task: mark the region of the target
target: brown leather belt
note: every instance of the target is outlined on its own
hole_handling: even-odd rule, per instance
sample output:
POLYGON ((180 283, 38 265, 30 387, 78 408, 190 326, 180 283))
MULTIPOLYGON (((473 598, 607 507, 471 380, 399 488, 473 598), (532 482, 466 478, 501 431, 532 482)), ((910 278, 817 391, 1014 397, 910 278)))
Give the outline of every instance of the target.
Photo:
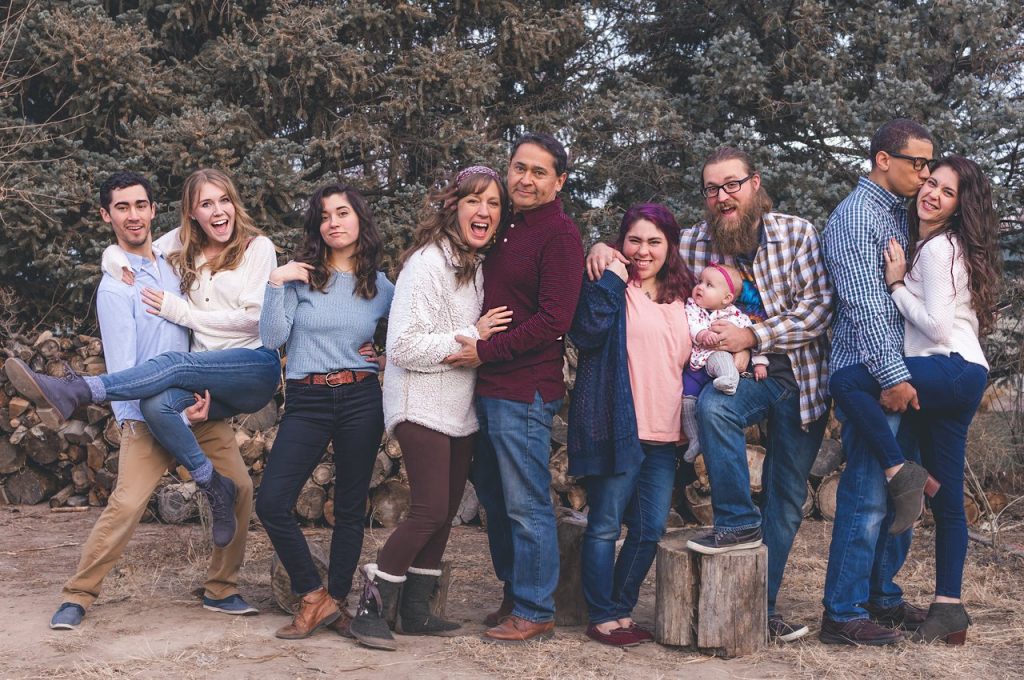
POLYGON ((338 386, 360 382, 371 376, 376 376, 376 372, 365 371, 340 370, 324 374, 309 374, 305 377, 300 379, 291 379, 290 382, 312 385, 325 385, 333 388, 338 386))

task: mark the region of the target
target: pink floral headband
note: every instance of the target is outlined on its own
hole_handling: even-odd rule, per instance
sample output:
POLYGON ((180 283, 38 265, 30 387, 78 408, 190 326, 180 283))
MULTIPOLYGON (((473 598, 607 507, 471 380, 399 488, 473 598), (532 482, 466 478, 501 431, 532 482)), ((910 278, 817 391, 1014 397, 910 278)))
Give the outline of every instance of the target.
POLYGON ((500 186, 502 181, 498 173, 489 167, 481 165, 475 165, 466 168, 459 172, 456 178, 456 185, 459 185, 463 182, 465 178, 472 174, 480 174, 485 175, 491 178, 500 186))

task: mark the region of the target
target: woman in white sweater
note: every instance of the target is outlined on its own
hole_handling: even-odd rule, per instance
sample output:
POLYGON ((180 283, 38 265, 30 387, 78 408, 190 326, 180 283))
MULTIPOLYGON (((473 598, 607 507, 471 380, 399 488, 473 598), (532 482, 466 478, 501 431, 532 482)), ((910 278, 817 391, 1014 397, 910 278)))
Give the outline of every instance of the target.
MULTIPOLYGON (((191 352, 168 352, 123 371, 92 377, 47 378, 19 366, 22 380, 37 388, 33 391, 66 419, 77 407, 90 402, 140 400, 140 408, 154 437, 185 467, 211 504, 213 542, 219 547, 228 545, 236 533, 233 505, 237 493, 233 482, 215 471, 190 430, 189 421, 226 418, 239 413, 256 411, 271 400, 281 377, 279 354, 262 346, 258 327, 267 278, 277 264, 274 244, 258 230, 242 204, 231 178, 217 169, 199 169, 184 181, 179 226, 153 243, 154 248, 167 257, 180 277, 181 298, 148 288, 141 294, 149 312, 192 330, 191 352)), ((116 244, 103 253, 104 272, 131 285, 134 279, 127 257, 116 244)))
POLYGON ((362 643, 373 648, 394 649, 395 644, 384 615, 393 603, 403 582, 400 610, 402 631, 407 634, 439 634, 459 627, 429 614, 429 598, 436 584, 453 517, 462 497, 472 457, 474 434, 479 428, 472 401, 477 371, 448 365, 442 361, 460 348, 456 336, 485 339, 506 328, 512 314, 501 307, 480 316, 483 299, 481 251, 488 246, 499 225, 507 197, 502 180, 490 167, 474 166, 462 171, 442 189, 429 194, 410 248, 403 254, 388 322, 387 367, 384 377, 384 410, 386 430, 398 437, 411 488, 410 512, 379 552, 377 563, 364 566, 367 585, 350 631, 362 643))
POLYGON ((898 437, 892 434, 879 401, 880 387, 861 364, 839 370, 830 379, 830 390, 838 405, 869 439, 869 447, 885 467, 890 489, 919 466, 903 458, 901 446, 919 445, 924 466, 917 477, 916 495, 908 495, 912 509, 905 531, 921 511, 921 491, 929 479, 937 486, 931 503, 936 525, 936 594, 924 623, 913 634, 913 640, 930 642, 942 640, 949 644, 963 644, 970 621, 960 600, 962 576, 968 541, 963 501, 964 470, 967 432, 986 386, 988 365, 979 340, 995 328, 995 296, 1001 264, 997 236, 998 221, 994 212, 989 182, 977 164, 957 155, 938 160, 916 198, 916 211, 911 211, 909 265, 899 245, 892 240, 885 258, 885 278, 894 302, 905 319, 905 357, 920 407, 904 414, 898 437))

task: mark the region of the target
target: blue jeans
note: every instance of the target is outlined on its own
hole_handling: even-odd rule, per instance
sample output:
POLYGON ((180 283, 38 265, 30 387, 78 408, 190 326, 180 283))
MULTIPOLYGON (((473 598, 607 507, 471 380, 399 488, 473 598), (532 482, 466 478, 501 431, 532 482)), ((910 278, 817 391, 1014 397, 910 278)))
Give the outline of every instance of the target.
MULTIPOLYGON (((903 592, 894 580, 908 553, 912 536, 911 529, 893 537, 887 532, 894 516, 888 504, 884 469, 878 459, 867 451, 868 443, 860 428, 838 408, 835 414, 842 424, 842 441, 847 460, 846 466, 841 475, 837 492, 836 509, 825 582, 823 603, 827 617, 838 622, 867 618, 868 614, 862 605, 869 602, 884 607, 896 606, 903 601, 903 592)), ((888 416, 885 426, 892 434, 898 430, 900 417, 888 416)), ((906 459, 916 461, 916 448, 905 449, 906 459)))
POLYGON ((742 377, 735 395, 730 396, 712 388, 703 390, 698 401, 697 417, 700 437, 705 453, 704 459, 711 485, 715 530, 736 531, 761 526, 764 542, 768 549, 767 595, 769 614, 775 614, 775 604, 794 537, 803 518, 802 507, 807 497, 807 477, 820 447, 827 421, 827 413, 811 424, 806 432, 802 428, 798 393, 771 377, 759 381, 742 377), (763 499, 760 511, 751 499, 744 428, 768 419, 768 438, 762 477, 763 499))
MULTIPOLYGON (((909 357, 905 360, 920 402, 921 411, 908 411, 903 417, 899 440, 915 441, 919 444, 923 464, 942 486, 931 502, 936 524, 936 595, 960 598, 963 565, 966 557, 968 538, 963 502, 964 463, 968 428, 979 405, 987 380, 987 370, 981 365, 969 362, 956 352, 948 356, 909 357)), ((856 365, 842 369, 834 375, 842 379, 841 388, 848 393, 847 400, 854 404, 854 411, 844 409, 848 419, 863 433, 871 453, 886 467, 902 462, 902 449, 889 428, 884 426, 885 415, 878 401, 881 388, 864 366, 856 365), (889 454, 894 451, 898 454, 898 458, 889 454)))
POLYGON ((642 444, 645 459, 635 469, 615 475, 589 476, 584 479, 589 508, 588 521, 582 548, 582 581, 591 625, 630 617, 638 600, 640 587, 654 560, 658 543, 663 535, 670 506, 676 469, 676 453, 674 444, 642 444), (624 521, 628 531, 617 561, 615 557, 615 545, 624 521))
POLYGON ((829 389, 837 407, 858 430, 866 445, 864 452, 874 455, 884 469, 898 465, 905 462, 903 451, 888 423, 888 416, 882 409, 879 399, 882 389, 864 364, 855 364, 837 370, 830 376, 829 389))
POLYGON ((348 596, 362 549, 369 482, 384 426, 381 389, 377 378, 371 377, 362 381, 333 388, 323 385, 307 385, 290 380, 286 385, 285 411, 257 493, 256 511, 290 579, 293 591, 301 596, 323 585, 293 511, 299 493, 322 458, 328 442, 332 442, 335 468, 334 515, 328 571, 328 590, 333 597, 342 601, 348 596))
POLYGON ((538 392, 532 404, 486 397, 477 397, 476 406, 481 428, 473 468, 473 483, 487 516, 487 528, 492 561, 496 575, 505 585, 505 594, 515 600, 513 614, 533 622, 550 622, 554 616, 554 592, 558 582, 559 556, 555 517, 549 490, 551 480, 548 465, 551 450, 550 435, 552 420, 562 403, 561 399, 545 403, 538 392))
POLYGON ((202 466, 208 461, 180 413, 196 402, 192 394, 210 390, 211 398, 208 420, 216 420, 258 410, 267 404, 273 397, 280 379, 280 362, 277 352, 265 348, 253 349, 239 349, 202 352, 166 352, 126 370, 98 376, 106 390, 106 399, 114 401, 140 400, 140 408, 152 434, 177 461, 190 472, 202 466))

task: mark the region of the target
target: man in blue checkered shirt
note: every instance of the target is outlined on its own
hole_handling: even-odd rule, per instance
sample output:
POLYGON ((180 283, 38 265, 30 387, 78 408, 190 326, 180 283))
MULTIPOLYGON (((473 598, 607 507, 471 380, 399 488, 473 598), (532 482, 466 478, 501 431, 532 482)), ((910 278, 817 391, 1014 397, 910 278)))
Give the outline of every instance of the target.
MULTIPOLYGON (((749 155, 734 147, 722 147, 708 156, 701 173, 701 193, 705 201, 706 220, 680 233, 680 255, 696 273, 715 261, 737 267, 745 281, 735 304, 753 320, 753 326, 742 329, 722 320, 710 328, 722 338, 720 349, 734 353, 747 349, 769 357, 768 377, 760 381, 745 375, 733 396, 711 388, 702 391, 697 407, 697 422, 711 484, 715 529, 687 543, 691 549, 708 554, 759 547, 764 542, 768 549, 767 587, 768 633, 772 640, 790 642, 808 633, 808 626, 786 622, 774 607, 793 539, 801 522, 807 476, 821 444, 828 413, 826 358, 828 329, 832 315, 832 291, 824 263, 817 229, 805 219, 772 211, 772 202, 749 155), (763 471, 764 501, 760 509, 752 502, 744 428, 767 419, 769 433, 763 471)), ((587 269, 596 279, 615 252, 600 244, 593 247, 587 269)))
MULTIPOLYGON (((928 179, 934 144, 927 130, 913 121, 898 118, 880 127, 871 140, 871 170, 867 177, 861 177, 855 190, 834 210, 823 233, 825 258, 837 298, 830 367, 833 372, 852 364, 864 364, 883 388, 880 402, 890 413, 899 413, 916 406, 917 400, 903 357, 904 323, 885 286, 883 251, 892 238, 906 251, 908 235, 907 202, 928 179)), ((904 601, 901 589, 893 582, 909 551, 911 531, 893 536, 888 531, 893 516, 887 498, 884 470, 878 459, 867 451, 864 435, 848 422, 843 423, 842 440, 848 462, 840 479, 823 603, 825 608, 819 637, 823 643, 880 646, 902 640, 902 629, 913 629, 924 620, 926 612, 904 601)))

